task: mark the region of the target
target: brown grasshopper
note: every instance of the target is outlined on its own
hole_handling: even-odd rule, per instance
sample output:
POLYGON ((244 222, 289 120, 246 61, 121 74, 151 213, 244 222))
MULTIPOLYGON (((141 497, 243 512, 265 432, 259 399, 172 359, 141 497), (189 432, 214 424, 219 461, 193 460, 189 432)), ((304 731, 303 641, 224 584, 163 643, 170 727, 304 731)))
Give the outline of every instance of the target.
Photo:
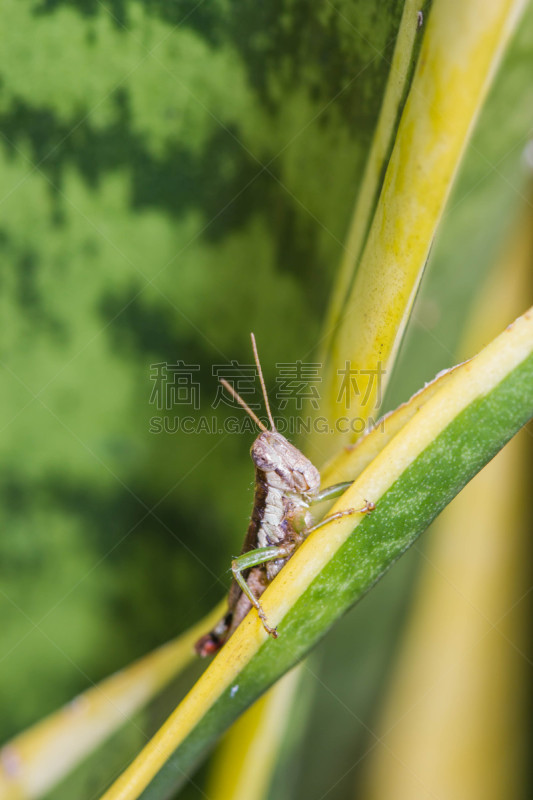
POLYGON ((265 629, 273 638, 278 638, 277 630, 269 625, 259 600, 262 593, 307 536, 316 529, 335 519, 357 513, 366 514, 376 507, 368 501, 362 509, 347 509, 330 515, 314 525, 309 509, 309 505, 341 495, 352 482, 336 484, 320 491, 320 473, 312 463, 276 429, 270 408, 254 335, 251 333, 252 345, 271 430, 266 427, 227 381, 221 380, 222 384, 247 412, 261 430, 251 449, 251 456, 255 466, 255 494, 251 518, 241 555, 232 561, 233 579, 228 598, 228 611, 213 630, 201 637, 195 645, 196 652, 202 656, 210 655, 220 649, 253 606, 257 611, 265 629))

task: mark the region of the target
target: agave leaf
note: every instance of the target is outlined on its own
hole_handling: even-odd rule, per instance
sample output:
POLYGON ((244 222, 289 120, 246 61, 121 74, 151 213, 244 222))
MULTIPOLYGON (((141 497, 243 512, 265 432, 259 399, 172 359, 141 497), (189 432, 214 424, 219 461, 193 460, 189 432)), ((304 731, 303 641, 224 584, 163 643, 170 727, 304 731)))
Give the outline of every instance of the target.
POLYGON ((163 796, 185 778, 203 752, 244 709, 311 649, 340 615, 353 605, 415 540, 441 510, 533 414, 533 311, 528 311, 477 356, 460 367, 414 418, 409 421, 364 471, 333 509, 360 508, 367 498, 377 504, 373 513, 342 518, 316 531, 297 552, 265 592, 262 605, 271 623, 278 626, 279 640, 269 640, 255 613, 250 613, 171 717, 107 793, 104 800, 130 800, 163 796))
POLYGON ((259 800, 265 796, 278 755, 282 737, 289 721, 295 695, 301 680, 300 668, 297 667, 285 676, 237 720, 219 744, 206 789, 206 793, 210 800, 259 800))
MULTIPOLYGON (((385 800, 410 797, 435 792, 442 798, 456 797, 459 791, 472 800, 520 795, 525 766, 523 742, 527 734, 525 715, 527 677, 521 650, 526 648, 524 609, 520 602, 528 589, 524 567, 528 536, 526 529, 528 466, 527 459, 528 431, 523 431, 477 476, 443 514, 424 549, 421 574, 406 634, 385 700, 375 747, 369 761, 361 797, 385 800), (426 731, 439 727, 438 748, 426 731), (494 755, 490 770, 486 769, 488 752, 494 755), (498 719, 498 725, 488 724, 490 719, 498 719)), ((530 207, 524 208, 510 231, 487 287, 481 294, 471 316, 462 351, 467 353, 487 340, 497 327, 509 321, 531 293, 530 265, 533 252, 532 216, 530 207)))
POLYGON ((72 702, 26 730, 4 745, 0 751, 0 796, 6 800, 33 800, 47 793, 103 742, 128 721, 132 715, 144 706, 188 665, 195 657, 193 646, 199 635, 219 618, 225 604, 221 605, 188 631, 79 695, 72 702))
MULTIPOLYGON (((389 375, 429 253, 434 236, 474 124, 507 42, 526 4, 522 0, 487 4, 479 0, 437 0, 431 8, 415 73, 400 123, 378 203, 354 282, 333 338, 327 363, 329 371, 325 379, 325 417, 333 421, 347 414, 360 425, 345 432, 337 430, 330 436, 329 453, 341 444, 353 442, 375 412, 389 375), (357 390, 341 371, 345 367, 358 377, 357 390)), ((321 438, 323 452, 329 447, 321 438)))
POLYGON ((347 237, 346 246, 334 287, 325 324, 326 340, 323 344, 323 350, 326 354, 330 345, 330 338, 339 321, 343 306, 347 303, 356 268, 377 202, 383 179, 385 167, 392 148, 399 121, 400 113, 406 98, 415 61, 422 38, 423 21, 429 10, 430 3, 420 3, 406 0, 399 28, 389 74, 377 123, 347 237))

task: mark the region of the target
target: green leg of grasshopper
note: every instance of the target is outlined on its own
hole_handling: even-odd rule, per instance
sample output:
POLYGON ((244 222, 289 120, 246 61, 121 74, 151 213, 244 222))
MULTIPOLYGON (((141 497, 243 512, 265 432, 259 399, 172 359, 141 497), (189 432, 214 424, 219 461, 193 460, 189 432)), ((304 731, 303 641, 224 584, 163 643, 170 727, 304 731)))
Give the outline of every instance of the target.
MULTIPOLYGON (((375 509, 375 504, 371 502, 367 501, 362 509, 349 509, 332 514, 327 516, 315 525, 305 530, 302 534, 305 536, 333 520, 337 519, 357 513, 365 514, 375 509)), ((347 482, 338 483, 321 490, 311 499, 311 504, 318 503, 328 499, 332 499, 342 495, 352 484, 351 480, 347 482)))
POLYGON ((365 514, 375 510, 375 503, 367 501, 363 507, 359 509, 351 508, 336 512, 325 517, 321 521, 309 528, 306 529, 301 533, 306 537, 312 532, 334 520, 339 519, 346 516, 350 516, 356 514, 365 514))
POLYGON ((341 495, 352 485, 353 481, 349 481, 332 485, 318 492, 316 496, 311 499, 311 505, 328 499, 332 499, 341 495))
POLYGON ((273 638, 277 638, 277 633, 276 629, 269 626, 264 612, 259 601, 253 594, 245 580, 242 573, 251 568, 275 560, 289 556, 293 551, 295 547, 272 546, 252 550, 245 553, 232 561, 232 571, 235 579, 242 591, 248 598, 252 604, 256 609, 265 629, 273 638))
MULTIPOLYGON (((288 557, 294 552, 294 546, 272 546, 255 549, 247 552, 232 561, 232 571, 235 579, 241 590, 256 609, 265 629, 273 638, 277 638, 277 632, 275 628, 271 628, 268 624, 266 616, 259 601, 255 596, 248 585, 242 573, 252 568, 271 561, 288 557)), ((333 520, 358 513, 364 514, 374 510, 375 506, 373 502, 366 502, 364 507, 360 509, 348 509, 333 513, 325 518, 315 525, 305 530, 302 534, 305 536, 333 520)), ((330 493, 319 498, 334 497, 343 493, 352 483, 348 482, 330 487, 323 491, 330 493)))

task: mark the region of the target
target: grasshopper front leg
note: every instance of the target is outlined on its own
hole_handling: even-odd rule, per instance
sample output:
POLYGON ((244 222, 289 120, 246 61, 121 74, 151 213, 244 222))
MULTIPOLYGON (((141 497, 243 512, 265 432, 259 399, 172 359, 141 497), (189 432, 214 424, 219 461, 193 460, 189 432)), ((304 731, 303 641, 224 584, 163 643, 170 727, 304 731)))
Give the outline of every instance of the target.
POLYGON ((276 546, 275 545, 249 551, 234 559, 231 566, 234 578, 242 591, 256 609, 264 627, 268 634, 277 639, 277 630, 269 626, 265 614, 259 601, 255 596, 248 585, 242 573, 251 568, 279 559, 288 557, 294 550, 294 546, 276 546))

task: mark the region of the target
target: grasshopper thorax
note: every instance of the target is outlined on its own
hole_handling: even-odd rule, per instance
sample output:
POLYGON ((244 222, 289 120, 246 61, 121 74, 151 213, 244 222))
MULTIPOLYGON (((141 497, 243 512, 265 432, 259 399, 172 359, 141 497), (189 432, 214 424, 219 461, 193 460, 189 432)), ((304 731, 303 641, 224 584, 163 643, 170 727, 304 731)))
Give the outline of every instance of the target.
POLYGON ((257 438, 251 448, 251 456, 255 466, 265 474, 268 484, 283 491, 311 497, 318 492, 320 485, 320 474, 312 462, 308 459, 278 431, 264 430, 257 438))

